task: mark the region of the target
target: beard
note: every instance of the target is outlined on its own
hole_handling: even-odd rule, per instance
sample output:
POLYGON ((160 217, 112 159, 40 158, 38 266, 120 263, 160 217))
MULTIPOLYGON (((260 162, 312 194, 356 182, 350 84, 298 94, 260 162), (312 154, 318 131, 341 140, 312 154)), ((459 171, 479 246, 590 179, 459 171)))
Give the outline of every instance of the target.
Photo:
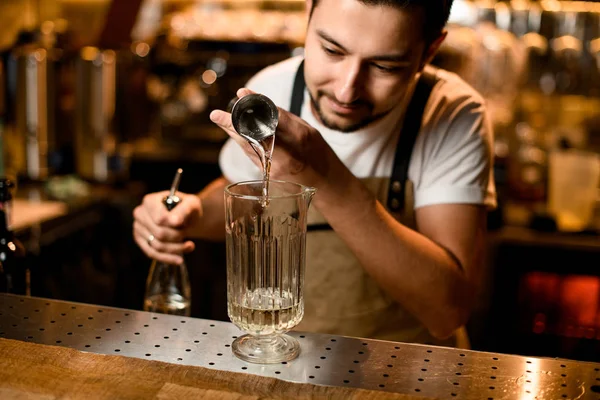
POLYGON ((349 133, 357 131, 382 118, 382 117, 388 113, 377 114, 373 114, 373 105, 367 101, 363 100, 358 100, 348 105, 362 108, 369 111, 365 117, 359 120, 342 125, 333 121, 325 115, 319 104, 319 100, 326 96, 336 102, 335 97, 322 91, 317 91, 316 98, 309 90, 309 94, 313 110, 317 113, 321 123, 327 128, 344 133, 349 133))

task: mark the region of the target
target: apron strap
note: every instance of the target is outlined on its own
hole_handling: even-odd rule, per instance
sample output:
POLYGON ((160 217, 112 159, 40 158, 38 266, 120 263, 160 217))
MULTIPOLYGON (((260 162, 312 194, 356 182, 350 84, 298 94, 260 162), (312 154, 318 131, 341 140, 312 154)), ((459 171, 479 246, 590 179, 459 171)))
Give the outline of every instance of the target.
MULTIPOLYGON (((406 112, 395 154, 393 167, 388 192, 387 208, 391 211, 397 213, 403 210, 405 201, 405 194, 408 178, 408 170, 414 145, 421 127, 424 111, 431 92, 436 82, 436 68, 431 72, 423 71, 406 112)), ((304 59, 300 64, 296 73, 293 85, 290 108, 290 112, 300 117, 301 109, 304 99, 305 82, 304 77, 304 59)), ((330 224, 316 224, 307 226, 308 231, 326 230, 331 229, 330 224)))
POLYGON ((298 68, 294 81, 292 95, 291 99, 290 112, 300 118, 302 103, 303 105, 305 84, 304 75, 304 61, 303 59, 298 68))
POLYGON ((399 212, 404 209, 406 184, 408 180, 408 171, 413 150, 418 134, 421 128, 424 111, 431 92, 436 82, 436 74, 437 70, 430 72, 423 71, 418 82, 409 105, 406 111, 404 120, 396 150, 388 192, 387 208, 393 212, 399 212))
MULTIPOLYGON (((296 73, 293 85, 290 108, 289 111, 293 114, 299 117, 301 116, 301 110, 304 99, 305 82, 304 77, 304 60, 302 60, 300 64, 296 73)), ((313 224, 307 226, 307 231, 315 231, 330 230, 332 229, 330 225, 326 223, 320 224, 313 224)))

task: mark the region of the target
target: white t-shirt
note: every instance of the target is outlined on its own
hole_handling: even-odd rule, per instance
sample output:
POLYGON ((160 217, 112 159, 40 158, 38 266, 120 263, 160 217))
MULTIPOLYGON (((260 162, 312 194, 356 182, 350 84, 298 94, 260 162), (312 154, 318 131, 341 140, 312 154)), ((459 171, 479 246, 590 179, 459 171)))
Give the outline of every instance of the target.
MULTIPOLYGON (((493 134, 490 122, 486 115, 484 101, 479 94, 455 74, 440 69, 437 73, 437 82, 432 91, 424 112, 422 126, 414 146, 407 176, 414 184, 414 208, 447 203, 483 204, 490 208, 496 207, 496 192, 493 178, 492 157, 493 134)), ((348 133, 343 133, 329 129, 317 121, 311 110, 309 94, 305 92, 301 113, 301 117, 320 132, 325 140, 351 172, 359 178, 390 178, 399 134, 403 107, 399 107, 380 120, 359 131, 348 133)), ((294 57, 264 69, 252 78, 247 85, 249 89, 267 96, 280 108, 289 110, 294 78, 302 58, 294 57)), ((263 175, 234 141, 229 139, 221 150, 219 162, 224 177, 231 182, 260 179, 263 175)))

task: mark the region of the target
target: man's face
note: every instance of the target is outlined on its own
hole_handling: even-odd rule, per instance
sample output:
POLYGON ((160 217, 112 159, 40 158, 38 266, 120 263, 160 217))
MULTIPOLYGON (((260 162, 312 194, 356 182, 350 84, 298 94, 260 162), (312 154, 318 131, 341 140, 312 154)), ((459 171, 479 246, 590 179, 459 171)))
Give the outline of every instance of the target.
POLYGON ((422 35, 424 18, 423 11, 414 8, 400 9, 388 6, 365 5, 357 0, 319 0, 309 22, 305 46, 305 81, 311 97, 313 110, 323 124, 329 128, 345 132, 355 131, 381 118, 406 98, 408 90, 421 65, 425 49, 425 42, 422 35))

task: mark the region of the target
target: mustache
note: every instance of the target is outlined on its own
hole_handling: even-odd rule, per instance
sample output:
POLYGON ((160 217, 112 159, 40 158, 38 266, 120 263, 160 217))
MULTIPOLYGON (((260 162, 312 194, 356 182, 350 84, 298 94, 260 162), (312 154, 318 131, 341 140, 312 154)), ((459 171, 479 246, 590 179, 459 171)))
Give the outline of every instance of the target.
POLYGON ((319 90, 317 93, 317 100, 323 97, 327 97, 332 101, 342 106, 351 108, 355 107, 359 107, 363 106, 372 109, 372 104, 364 99, 358 99, 350 103, 339 102, 334 94, 319 90))

